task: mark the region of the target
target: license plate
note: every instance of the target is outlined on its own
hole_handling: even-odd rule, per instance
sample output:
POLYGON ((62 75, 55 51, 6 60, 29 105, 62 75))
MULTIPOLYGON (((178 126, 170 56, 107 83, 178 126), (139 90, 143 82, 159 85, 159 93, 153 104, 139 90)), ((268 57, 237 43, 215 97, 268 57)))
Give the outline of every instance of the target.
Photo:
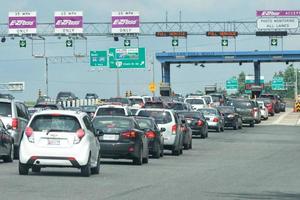
POLYGON ((48 145, 60 145, 60 140, 58 139, 48 139, 48 145))
POLYGON ((106 134, 108 135, 103 135, 103 140, 111 140, 115 141, 119 139, 119 135, 114 135, 106 134))

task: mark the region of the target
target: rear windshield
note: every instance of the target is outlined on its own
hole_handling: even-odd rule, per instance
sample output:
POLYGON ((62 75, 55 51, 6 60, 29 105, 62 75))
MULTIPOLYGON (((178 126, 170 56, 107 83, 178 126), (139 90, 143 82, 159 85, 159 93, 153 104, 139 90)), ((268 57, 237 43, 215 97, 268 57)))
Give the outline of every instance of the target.
POLYGON ((200 118, 201 116, 201 114, 196 112, 185 112, 187 113, 183 112, 180 112, 179 114, 184 116, 186 118, 200 118))
POLYGON ((213 103, 211 101, 211 98, 209 97, 203 97, 205 100, 207 104, 213 103))
POLYGON ((186 99, 186 103, 193 104, 204 104, 204 103, 203 99, 186 99))
POLYGON ((151 117, 153 117, 155 120, 157 124, 166 124, 172 122, 172 117, 170 113, 165 111, 155 111, 145 110, 141 110, 138 114, 138 116, 151 117))
POLYGON ((80 124, 77 118, 72 116, 63 115, 59 116, 55 115, 37 115, 32 121, 30 125, 31 128, 35 131, 47 131, 52 130, 68 132, 75 132, 79 129, 81 128, 80 124))
POLYGON ((232 107, 218 107, 218 110, 222 113, 230 113, 234 112, 234 108, 232 107))
POLYGON ((210 114, 215 115, 217 114, 217 113, 215 109, 200 109, 199 111, 205 115, 212 115, 210 114))
POLYGON ((111 108, 99 108, 97 112, 96 116, 104 116, 108 115, 117 116, 125 116, 125 110, 122 108, 117 108, 113 107, 111 108))
POLYGON ((12 114, 11 107, 11 103, 1 102, 0 103, 0 115, 3 116, 11 116, 12 114))
POLYGON ((264 94, 259 97, 264 98, 269 98, 273 100, 275 99, 275 96, 273 95, 264 95, 264 94))
POLYGON ((220 96, 222 95, 211 95, 211 96, 213 100, 213 102, 219 102, 222 97, 220 96))
POLYGON ((240 108, 252 108, 253 106, 253 104, 249 101, 234 101, 233 103, 235 107, 240 108))
POLYGON ((168 105, 171 109, 178 110, 186 110, 183 104, 181 103, 168 103, 168 105))
POLYGON ((81 109, 83 112, 95 112, 97 108, 96 106, 82 106, 81 109))
POLYGON ((140 128, 145 129, 151 129, 153 128, 153 124, 151 119, 140 118, 136 118, 136 122, 137 121, 140 128))
POLYGON ((137 98, 131 98, 129 99, 133 105, 136 104, 143 104, 143 99, 137 98))
POLYGON ((93 119, 93 124, 96 130, 97 129, 102 130, 102 131, 108 133, 106 132, 113 133, 128 130, 132 129, 133 125, 133 123, 132 119, 121 118, 109 117, 97 117, 93 119))
POLYGON ((47 109, 56 110, 58 109, 58 106, 54 105, 49 105, 43 104, 45 105, 35 105, 34 108, 43 108, 47 109))
POLYGON ((146 102, 144 107, 147 108, 164 108, 164 106, 162 102, 146 102))

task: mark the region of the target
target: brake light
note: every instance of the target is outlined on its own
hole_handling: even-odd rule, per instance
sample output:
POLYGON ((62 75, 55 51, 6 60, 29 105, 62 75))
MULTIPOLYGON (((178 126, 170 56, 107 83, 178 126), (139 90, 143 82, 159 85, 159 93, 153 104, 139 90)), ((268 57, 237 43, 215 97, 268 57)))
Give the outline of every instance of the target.
POLYGON ((54 117, 60 116, 62 115, 58 113, 54 113, 50 115, 54 117))
POLYGON ((78 144, 85 135, 85 133, 83 129, 78 129, 76 132, 76 136, 78 136, 74 138, 74 144, 78 144))
POLYGON ((255 113, 254 109, 251 110, 251 114, 254 118, 254 113, 255 113))
POLYGON ((127 132, 123 132, 121 135, 125 138, 129 138, 127 139, 131 138, 135 138, 137 134, 136 133, 135 131, 125 131, 127 132))
POLYGON ((30 127, 26 127, 25 131, 25 135, 27 136, 29 142, 33 143, 34 141, 33 133, 33 129, 30 127))
POLYGON ((214 122, 219 122, 219 119, 218 118, 214 118, 213 121, 214 122))
POLYGON ((171 129, 172 133, 172 134, 176 134, 177 130, 177 125, 175 123, 172 127, 172 131, 171 129))
POLYGON ((268 107, 272 107, 272 105, 273 104, 269 103, 265 105, 268 107))
POLYGON ((204 123, 200 120, 197 121, 197 126, 202 126, 203 124, 204 123))
POLYGON ((253 108, 254 112, 257 112, 258 110, 258 108, 253 108))
POLYGON ((18 127, 18 123, 19 125, 18 120, 17 118, 16 118, 12 118, 12 129, 17 129, 18 127))
POLYGON ((155 138, 156 134, 152 131, 147 131, 146 133, 146 137, 150 139, 151 139, 155 138))
POLYGON ((186 132, 187 130, 188 129, 184 126, 182 126, 181 129, 182 132, 186 132))

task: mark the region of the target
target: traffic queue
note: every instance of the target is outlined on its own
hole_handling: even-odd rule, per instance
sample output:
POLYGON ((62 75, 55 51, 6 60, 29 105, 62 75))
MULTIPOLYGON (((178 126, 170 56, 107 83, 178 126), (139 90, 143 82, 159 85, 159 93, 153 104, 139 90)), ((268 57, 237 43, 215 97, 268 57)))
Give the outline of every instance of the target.
POLYGON ((145 96, 113 97, 95 105, 73 106, 64 107, 64 105, 71 105, 58 98, 56 102, 39 99, 34 107, 28 109, 24 104, 11 98, 0 98, 0 137, 2 146, 0 150, 0 157, 5 162, 11 162, 15 159, 19 159, 19 175, 28 175, 30 170, 34 173, 39 173, 42 168, 53 167, 67 167, 80 169, 81 175, 87 177, 93 174, 99 174, 102 159, 122 159, 131 160, 134 165, 140 165, 148 163, 150 158, 159 159, 168 151, 175 156, 183 155, 184 150, 193 149, 193 139, 198 138, 204 139, 209 138, 209 131, 222 132, 230 129, 234 130, 241 129, 245 126, 254 127, 255 125, 281 111, 285 111, 285 103, 275 94, 264 94, 255 99, 234 96, 226 97, 222 94, 216 94, 206 95, 188 95, 184 97, 157 97, 145 96))

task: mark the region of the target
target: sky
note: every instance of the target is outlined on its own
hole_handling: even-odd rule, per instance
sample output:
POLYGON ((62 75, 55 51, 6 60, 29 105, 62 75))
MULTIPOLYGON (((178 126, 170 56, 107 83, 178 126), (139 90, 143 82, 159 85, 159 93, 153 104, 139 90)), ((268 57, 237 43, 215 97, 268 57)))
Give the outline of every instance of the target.
MULTIPOLYGON (((294 0, 187 0, 183 1, 173 0, 166 0, 162 1, 154 0, 55 0, 48 1, 33 0, 15 0, 11 1, 3 1, 0 8, 0 24, 8 23, 8 11, 36 11, 38 22, 53 22, 54 11, 83 11, 84 22, 111 22, 111 11, 135 10, 140 12, 140 21, 145 22, 154 22, 165 21, 167 11, 168 21, 179 21, 179 12, 183 21, 256 21, 256 10, 295 10, 300 9, 300 0, 294 0)), ((17 82, 25 82, 25 91, 12 93, 19 100, 36 100, 39 88, 45 94, 45 60, 41 58, 34 58, 32 54, 40 54, 43 50, 42 45, 35 43, 32 51, 29 39, 27 43, 27 48, 19 48, 19 38, 11 39, 7 38, 6 43, 0 43, 0 83, 17 82)), ((116 96, 116 70, 105 68, 91 70, 89 63, 80 63, 49 63, 49 95, 54 99, 59 91, 72 91, 80 98, 84 98, 86 93, 96 92, 101 98, 116 96)), ((253 74, 253 64, 207 64, 205 68, 193 65, 183 65, 179 68, 171 65, 171 79, 172 89, 177 93, 184 94, 202 90, 205 85, 216 84, 223 87, 226 80, 237 75, 242 71, 248 74, 253 74)), ((129 69, 120 71, 120 88, 122 96, 128 90, 140 95, 149 95, 148 84, 153 80, 152 63, 153 57, 156 52, 167 51, 173 51, 170 38, 140 37, 138 42, 140 47, 146 47, 147 69, 129 69)), ((192 36, 187 38, 187 47, 185 40, 180 39, 175 51, 200 51, 221 51, 220 38, 208 38, 204 36, 192 36)), ((236 51, 269 50, 269 39, 252 36, 239 36, 236 40, 236 51)), ((46 56, 73 56, 74 50, 65 47, 65 38, 46 38, 46 56)), ((94 50, 106 50, 112 47, 123 48, 123 39, 116 43, 111 37, 88 37, 87 42, 87 51, 94 50)), ((272 64, 261 64, 261 74, 265 76, 266 81, 271 80, 274 73, 285 69, 287 65, 283 63, 276 63, 272 64)), ((283 42, 284 50, 299 50, 300 36, 287 36, 283 42)), ((160 63, 155 60, 154 65, 154 78, 156 83, 161 82, 161 72, 160 63)), ((76 52, 85 54, 85 42, 77 42, 76 47, 76 52)), ((234 51, 234 41, 229 39, 229 45, 223 51, 234 51)), ((132 40, 132 46, 137 45, 137 40, 132 40)), ((270 50, 280 50, 279 46, 270 50)))

